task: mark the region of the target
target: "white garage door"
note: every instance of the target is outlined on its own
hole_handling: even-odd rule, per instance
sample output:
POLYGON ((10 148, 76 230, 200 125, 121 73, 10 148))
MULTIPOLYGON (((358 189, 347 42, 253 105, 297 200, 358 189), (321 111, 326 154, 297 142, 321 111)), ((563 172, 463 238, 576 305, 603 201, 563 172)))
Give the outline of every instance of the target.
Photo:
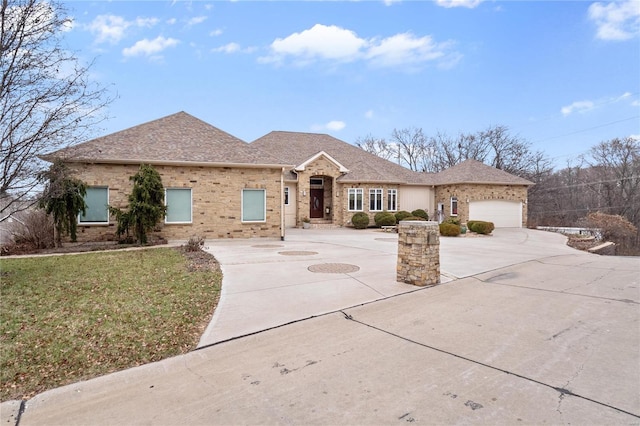
POLYGON ((515 227, 522 227, 522 203, 514 201, 490 200, 484 200, 482 201, 471 201, 469 205, 469 220, 483 220, 493 222, 496 228, 515 227))

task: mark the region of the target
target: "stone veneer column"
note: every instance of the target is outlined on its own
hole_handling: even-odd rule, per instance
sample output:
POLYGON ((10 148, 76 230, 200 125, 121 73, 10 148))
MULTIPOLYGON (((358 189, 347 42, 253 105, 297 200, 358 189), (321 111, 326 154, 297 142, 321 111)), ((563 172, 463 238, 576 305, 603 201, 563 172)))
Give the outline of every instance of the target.
POLYGON ((398 226, 398 247, 397 270, 397 281, 418 286, 426 286, 440 284, 439 235, 439 227, 436 221, 401 221, 398 226))

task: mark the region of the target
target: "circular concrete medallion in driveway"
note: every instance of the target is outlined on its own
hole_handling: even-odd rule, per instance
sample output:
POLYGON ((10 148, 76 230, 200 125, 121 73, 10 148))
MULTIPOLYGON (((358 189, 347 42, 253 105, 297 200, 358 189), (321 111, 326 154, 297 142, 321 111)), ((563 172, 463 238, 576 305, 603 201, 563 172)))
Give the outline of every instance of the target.
POLYGON ((281 255, 296 256, 315 255, 319 253, 312 251, 281 251, 277 253, 281 255))
POLYGON ((325 263, 323 264, 317 264, 309 266, 308 269, 310 272, 323 273, 351 273, 359 271, 359 267, 355 265, 339 263, 325 263))
POLYGON ((257 244, 259 245, 254 245, 251 247, 258 248, 280 248, 284 247, 284 245, 278 244, 257 244))

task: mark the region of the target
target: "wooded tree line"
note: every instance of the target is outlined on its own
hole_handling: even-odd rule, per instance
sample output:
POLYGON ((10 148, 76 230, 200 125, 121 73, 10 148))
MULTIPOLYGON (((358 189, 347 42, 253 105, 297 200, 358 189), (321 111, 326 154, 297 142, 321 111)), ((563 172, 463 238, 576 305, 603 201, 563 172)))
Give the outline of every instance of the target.
POLYGON ((439 132, 430 137, 419 128, 394 129, 389 140, 367 136, 356 141, 357 145, 365 150, 419 172, 438 172, 468 159, 474 159, 529 180, 536 184, 529 190, 528 209, 529 225, 574 226, 591 212, 599 212, 623 216, 636 226, 640 228, 640 141, 631 137, 617 138, 599 143, 561 169, 554 169, 552 160, 541 151, 533 149, 531 143, 511 133, 507 126, 496 126, 474 133, 462 133, 452 136, 439 132))

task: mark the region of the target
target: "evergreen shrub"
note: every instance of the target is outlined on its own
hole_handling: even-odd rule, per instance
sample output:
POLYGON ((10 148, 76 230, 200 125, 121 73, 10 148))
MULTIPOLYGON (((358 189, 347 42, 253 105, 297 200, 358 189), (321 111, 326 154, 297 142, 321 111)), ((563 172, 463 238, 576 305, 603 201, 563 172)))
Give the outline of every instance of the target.
POLYGON ((413 215, 409 212, 407 211, 402 210, 404 211, 399 211, 396 213, 395 214, 396 221, 399 222, 403 220, 407 217, 412 216, 413 215))
POLYGON ((385 226, 393 226, 397 224, 395 215, 389 213, 385 213, 383 214, 377 214, 375 218, 374 218, 376 226, 380 227, 385 226))
POLYGON ((359 212, 354 214, 351 220, 352 223, 355 229, 366 229, 368 226, 370 221, 369 217, 366 213, 362 212, 359 212))
POLYGON ((444 222, 439 225, 440 234, 443 236, 456 236, 460 235, 461 231, 461 230, 460 226, 452 223, 451 223, 444 222))
POLYGON ((481 234, 490 234, 495 228, 494 223, 486 221, 474 221, 476 220, 467 222, 467 227, 472 231, 481 234))
POLYGON ((429 219, 428 213, 423 209, 417 209, 411 212, 412 217, 413 216, 418 217, 424 218, 423 219, 428 221, 429 219))

